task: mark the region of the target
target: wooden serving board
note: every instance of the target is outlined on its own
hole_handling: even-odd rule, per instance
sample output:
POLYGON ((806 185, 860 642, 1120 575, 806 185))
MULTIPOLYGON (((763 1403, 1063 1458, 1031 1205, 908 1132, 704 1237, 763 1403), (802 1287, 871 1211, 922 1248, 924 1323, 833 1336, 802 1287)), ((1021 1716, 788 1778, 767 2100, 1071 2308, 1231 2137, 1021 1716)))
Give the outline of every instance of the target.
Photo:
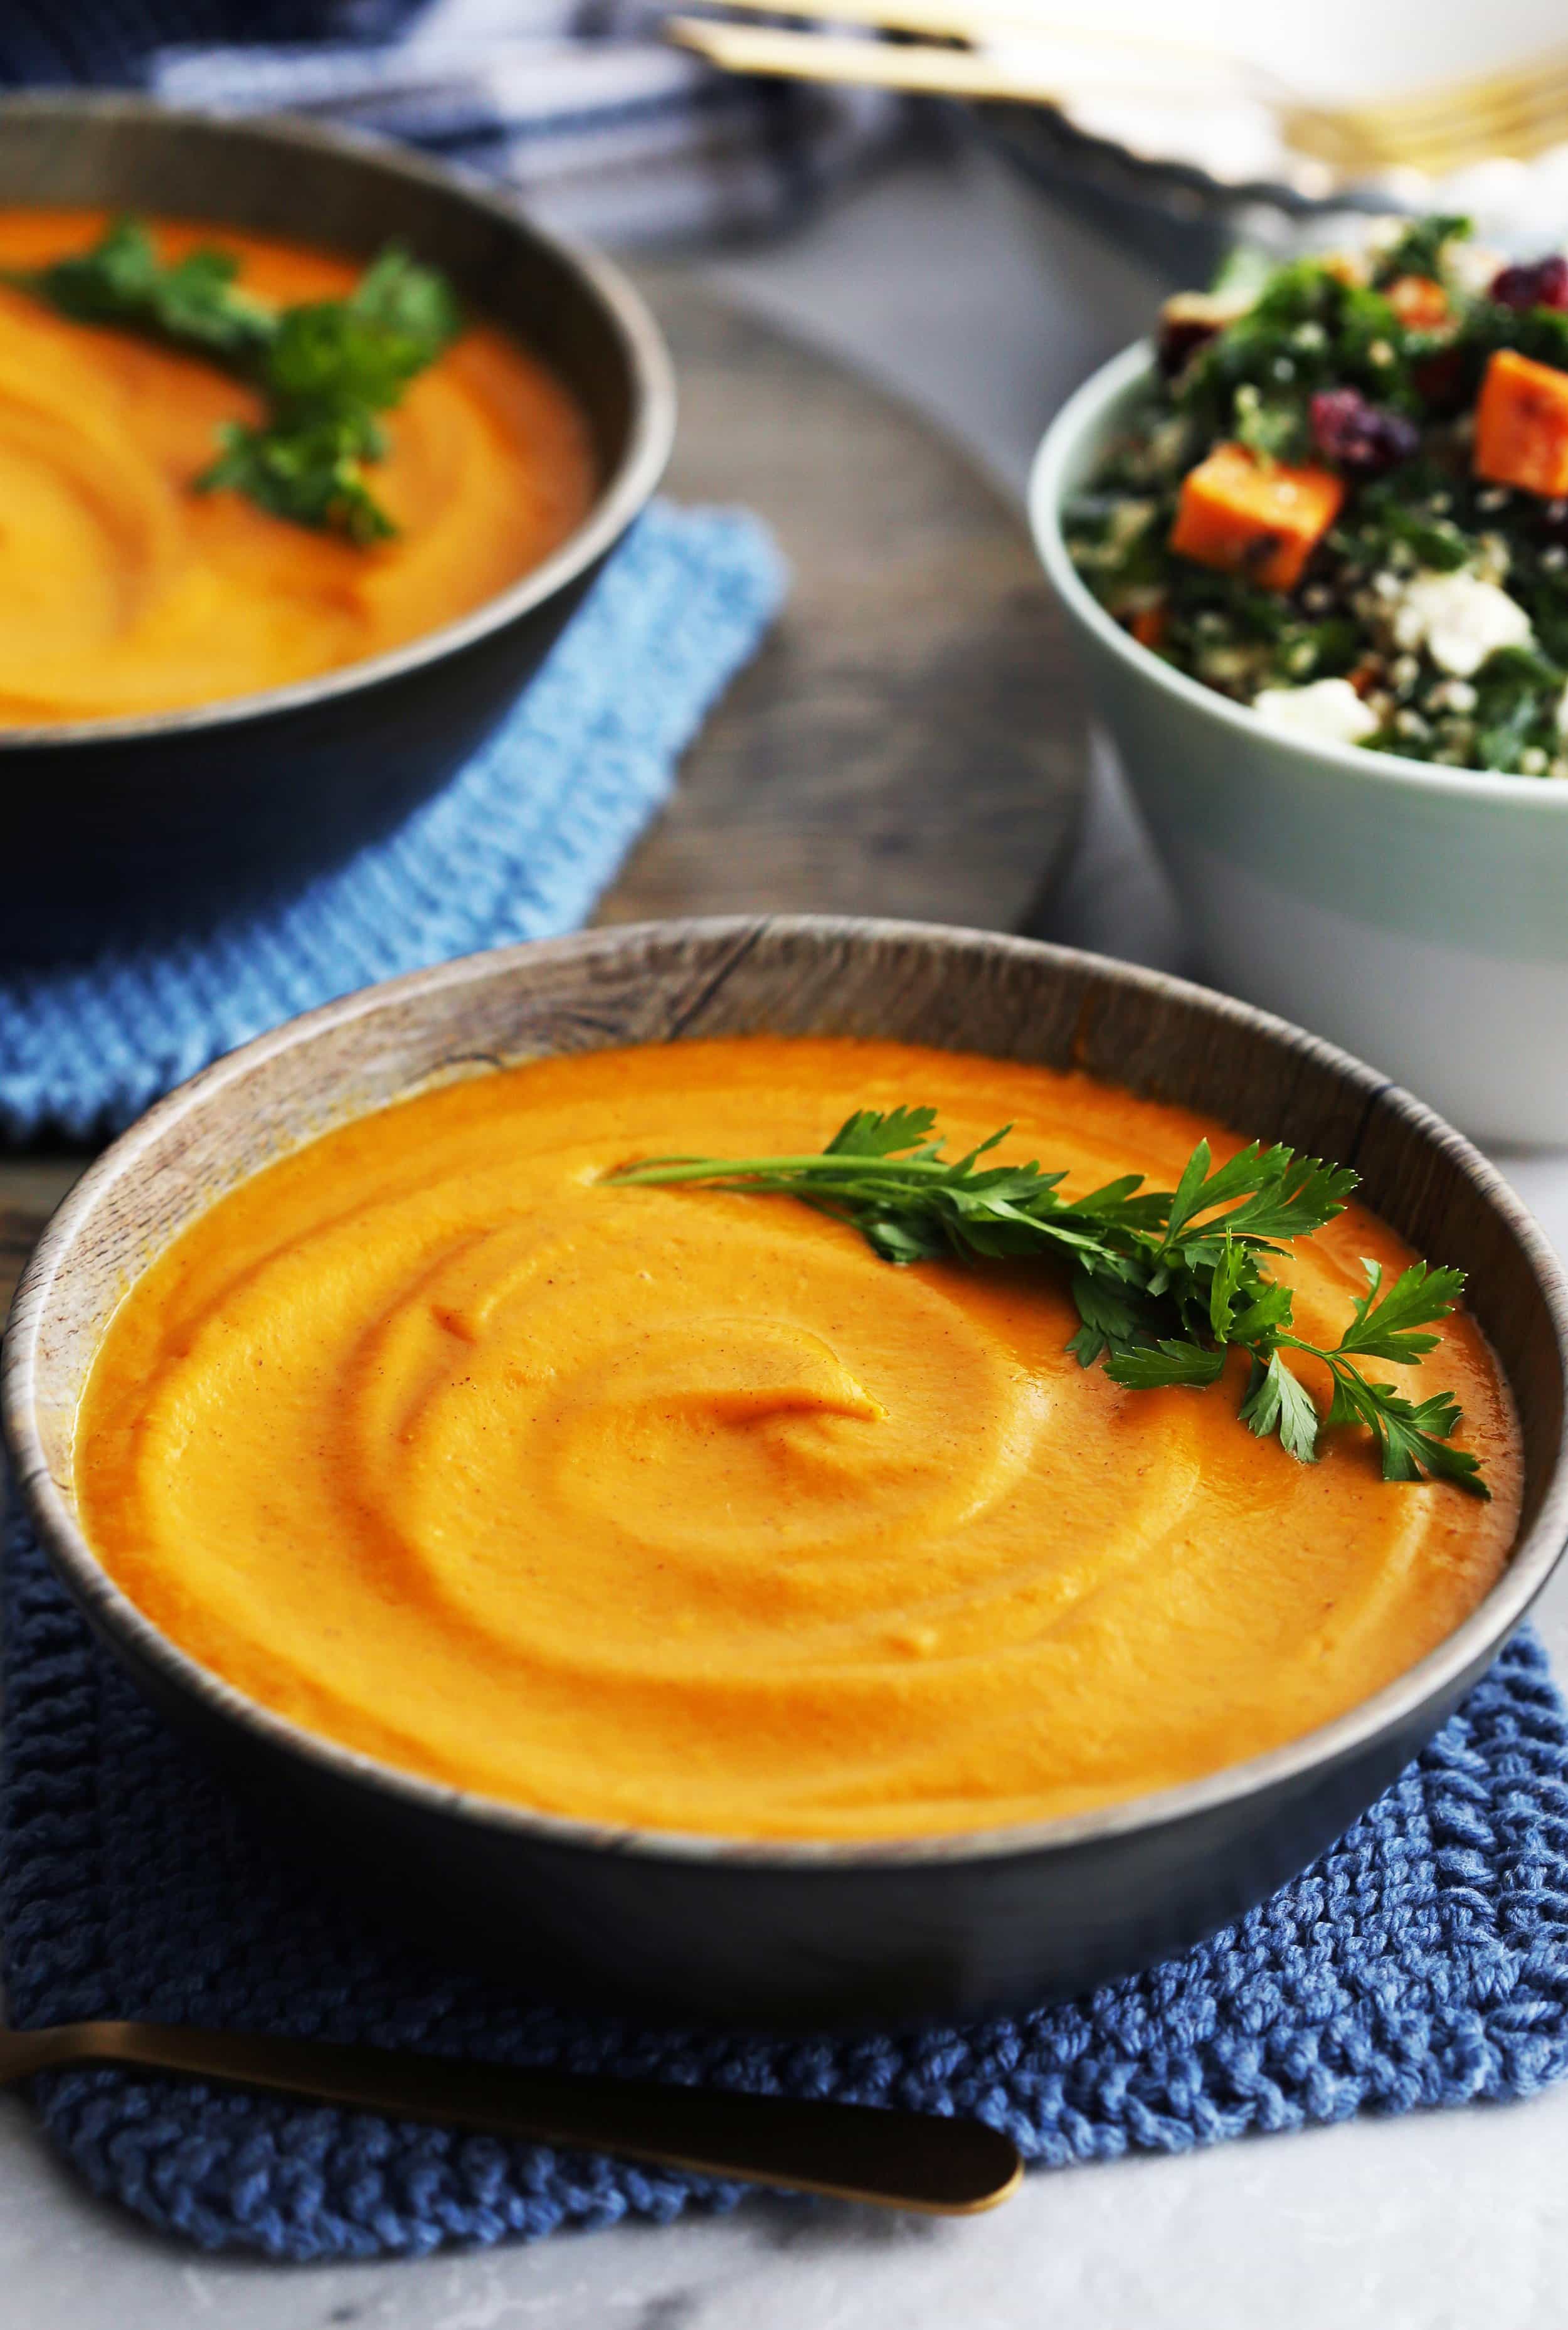
POLYGON ((776 631, 713 716, 685 764, 677 798, 600 908, 605 922, 732 910, 816 910, 905 916, 1003 929, 1023 928, 1073 832, 1083 779, 1085 715, 1064 620, 1046 588, 1022 519, 958 449, 902 403, 760 322, 720 303, 675 269, 637 270, 673 348, 682 410, 667 489, 678 500, 745 503, 771 524, 794 570, 790 598, 776 631))
MULTIPOLYGON (((794 570, 790 601, 773 636, 718 709, 685 761, 677 797, 600 906, 604 922, 756 909, 871 913, 1011 929, 1025 926, 1072 833, 1082 788, 1084 717, 1063 625, 1044 585, 1021 519, 957 450, 899 403, 760 322, 726 308, 673 267, 637 270, 672 345, 681 384, 682 421, 667 490, 679 500, 744 503, 772 524, 794 570)), ((85 1152, 0 1160, 0 1319, 38 1230, 85 1162, 85 1152)))
POLYGON ((17 1159, 0 1156, 0 1321, 8 1313, 12 1293, 42 1227, 88 1162, 86 1152, 61 1152, 54 1156, 17 1159))

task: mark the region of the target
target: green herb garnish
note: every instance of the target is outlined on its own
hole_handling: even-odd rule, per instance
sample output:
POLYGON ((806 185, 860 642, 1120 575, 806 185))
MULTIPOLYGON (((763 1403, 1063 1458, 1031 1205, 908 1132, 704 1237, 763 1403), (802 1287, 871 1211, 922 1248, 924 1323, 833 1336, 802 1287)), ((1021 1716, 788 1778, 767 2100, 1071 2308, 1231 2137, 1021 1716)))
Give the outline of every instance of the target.
POLYGON ((445 352, 461 327, 456 301, 445 279, 393 246, 378 257, 346 298, 272 308, 237 288, 238 258, 218 247, 202 248, 170 264, 163 263, 145 226, 122 218, 90 250, 38 270, 5 279, 77 321, 130 330, 207 357, 255 385, 268 404, 263 422, 226 426, 217 459, 195 482, 199 490, 231 488, 278 516, 319 530, 338 531, 361 545, 389 537, 397 530, 370 488, 364 471, 387 450, 379 415, 397 405, 411 381, 445 352))
POLYGON ((1477 1457, 1451 1444, 1461 1412, 1446 1392, 1415 1404, 1363 1370, 1364 1359, 1409 1365, 1439 1342, 1427 1329, 1450 1314, 1464 1286, 1463 1273, 1414 1263, 1385 1289, 1381 1265, 1365 1263, 1369 1285, 1333 1348, 1316 1346, 1293 1332, 1291 1289, 1273 1279, 1265 1261, 1342 1213, 1358 1178, 1352 1170, 1254 1142, 1215 1169, 1207 1141, 1199 1141, 1173 1192, 1146 1189, 1142 1176, 1128 1174, 1074 1201, 1060 1196, 1064 1173, 983 1162, 1013 1128, 1006 1126, 957 1160, 947 1160, 931 1107, 855 1112, 820 1154, 741 1159, 660 1158, 640 1160, 607 1177, 615 1185, 702 1184, 721 1189, 790 1196, 855 1228, 883 1259, 899 1265, 934 1260, 1053 1259, 1066 1269, 1082 1326, 1068 1346, 1085 1369, 1100 1362, 1114 1380, 1133 1389, 1214 1384, 1233 1345, 1249 1353, 1252 1374, 1239 1415, 1257 1435, 1277 1435, 1298 1462, 1314 1462, 1322 1417, 1286 1355, 1300 1351, 1326 1366, 1334 1387, 1327 1424, 1365 1425, 1376 1444, 1385 1481, 1442 1477, 1485 1499, 1477 1457))
POLYGON ((1453 242, 1469 240, 1474 223, 1466 215, 1436 213, 1411 221, 1382 254, 1374 271, 1374 282, 1381 288, 1406 276, 1442 279, 1446 251, 1453 242))

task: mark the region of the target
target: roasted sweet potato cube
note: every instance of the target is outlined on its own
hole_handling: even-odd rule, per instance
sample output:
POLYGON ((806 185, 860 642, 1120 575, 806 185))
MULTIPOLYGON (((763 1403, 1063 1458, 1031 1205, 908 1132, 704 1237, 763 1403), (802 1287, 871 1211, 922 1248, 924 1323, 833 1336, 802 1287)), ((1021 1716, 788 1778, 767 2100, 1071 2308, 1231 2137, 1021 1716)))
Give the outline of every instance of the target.
POLYGON ((1399 277, 1387 287, 1384 294, 1403 325, 1409 330, 1431 331, 1439 329, 1450 320, 1450 309, 1445 288, 1433 278, 1411 274, 1399 277))
POLYGON ((1242 573, 1263 587, 1283 592, 1294 589, 1312 552, 1336 517, 1346 492, 1340 478, 1326 469, 1260 463, 1242 445, 1223 441, 1183 482, 1170 548, 1199 564, 1242 573))
POLYGON ((1568 374, 1506 348, 1492 354, 1484 378, 1476 413, 1473 466, 1476 475, 1496 484, 1515 487, 1553 499, 1568 494, 1568 374))

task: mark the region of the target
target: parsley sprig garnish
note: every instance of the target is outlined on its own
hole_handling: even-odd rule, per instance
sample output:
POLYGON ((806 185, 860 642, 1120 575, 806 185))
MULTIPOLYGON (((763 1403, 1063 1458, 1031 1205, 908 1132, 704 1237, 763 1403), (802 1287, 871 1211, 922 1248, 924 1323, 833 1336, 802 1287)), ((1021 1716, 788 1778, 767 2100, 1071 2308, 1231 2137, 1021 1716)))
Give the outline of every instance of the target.
POLYGON ((1068 1347, 1085 1369, 1100 1362, 1113 1380, 1134 1389, 1214 1384, 1233 1345, 1248 1352, 1252 1370, 1240 1419, 1304 1463, 1315 1461, 1322 1416, 1288 1356, 1299 1352, 1322 1362, 1334 1383, 1327 1425, 1362 1425, 1376 1443, 1385 1481, 1443 1477, 1482 1498, 1488 1496, 1476 1456, 1452 1444, 1461 1412, 1448 1392, 1415 1403, 1364 1370, 1364 1360, 1409 1365, 1438 1344, 1430 1328, 1450 1314, 1465 1284, 1462 1272, 1414 1262, 1386 1287, 1381 1264, 1364 1263, 1369 1282, 1337 1343, 1326 1349, 1294 1331, 1291 1289, 1273 1277, 1268 1263, 1341 1213, 1358 1181, 1355 1171, 1254 1141, 1216 1168, 1206 1140, 1195 1147, 1174 1191, 1146 1189, 1143 1176, 1128 1173, 1074 1200, 1060 1194, 1065 1173, 985 1161, 1013 1129, 1006 1126, 961 1157, 949 1160, 930 1107, 856 1111, 820 1153, 740 1159, 660 1158, 638 1160, 607 1178, 618 1185, 699 1184, 732 1191, 789 1196, 853 1227, 884 1261, 1053 1259, 1066 1270, 1081 1324, 1068 1347))
POLYGON ((5 279, 77 321, 127 329, 206 357, 251 383, 266 400, 266 418, 259 424, 230 424, 222 431, 219 457, 195 482, 199 490, 232 488, 276 516, 316 529, 340 532, 361 545, 389 537, 397 530, 368 484, 364 470, 387 450, 380 415, 397 405, 410 382, 445 352, 461 327, 455 298, 444 279, 392 246, 377 258, 347 298, 273 308, 239 288, 237 254, 206 246, 165 265, 143 224, 128 217, 116 222, 92 249, 5 279))

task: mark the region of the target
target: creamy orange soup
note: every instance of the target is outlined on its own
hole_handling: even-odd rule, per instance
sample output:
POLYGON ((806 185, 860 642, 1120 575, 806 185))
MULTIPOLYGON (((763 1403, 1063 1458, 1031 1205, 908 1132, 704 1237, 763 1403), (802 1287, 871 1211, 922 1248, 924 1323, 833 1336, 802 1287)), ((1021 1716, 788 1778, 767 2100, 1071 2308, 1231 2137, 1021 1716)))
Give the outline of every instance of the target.
MULTIPOLYGON (((387 417, 391 454, 373 469, 373 490, 401 530, 397 540, 366 549, 270 516, 234 491, 195 493, 192 484, 214 460, 220 423, 261 418, 259 399, 216 366, 113 329, 88 328, 0 284, 0 726, 155 713, 266 690, 373 656, 462 616, 547 557, 583 518, 597 488, 586 421, 558 380, 501 332, 474 324, 387 417)), ((257 239, 222 226, 162 225, 156 237, 165 258, 210 241, 241 253, 243 286, 278 304, 341 296, 360 270, 328 254, 257 239)), ((31 269, 95 242, 108 221, 99 213, 0 212, 0 270, 31 269)))
MULTIPOLYGON (((76 1479, 89 1537, 127 1593, 193 1656, 293 1721, 404 1768, 563 1815, 762 1839, 919 1835, 1076 1812, 1189 1779, 1296 1737, 1374 1692, 1448 1635, 1497 1577, 1517 1519, 1519 1443, 1507 1388, 1474 1322, 1458 1315, 1410 1382, 1455 1390, 1495 1494, 1486 1506, 1449 1486, 1384 1484, 1365 1435, 1326 1433, 1323 1461, 1306 1468, 1239 1425, 1240 1372, 1208 1390, 1125 1391, 1063 1350, 1077 1320, 1049 1267, 885 1264, 851 1231, 787 1198, 600 1184, 630 1156, 817 1149, 853 1106, 934 1102, 958 1143, 1015 1120, 1006 1154, 1067 1166, 1079 1189, 1135 1169, 1169 1188, 1200 1132, 1233 1151, 1221 1129, 1072 1075, 889 1045, 750 1038, 551 1060, 439 1090, 322 1139, 224 1197, 136 1284, 109 1331, 80 1413, 76 1479)), ((1332 1342, 1373 1256, 1398 1269, 1407 1250, 1376 1217, 1355 1209, 1291 1253, 1299 1327, 1332 1342)))

